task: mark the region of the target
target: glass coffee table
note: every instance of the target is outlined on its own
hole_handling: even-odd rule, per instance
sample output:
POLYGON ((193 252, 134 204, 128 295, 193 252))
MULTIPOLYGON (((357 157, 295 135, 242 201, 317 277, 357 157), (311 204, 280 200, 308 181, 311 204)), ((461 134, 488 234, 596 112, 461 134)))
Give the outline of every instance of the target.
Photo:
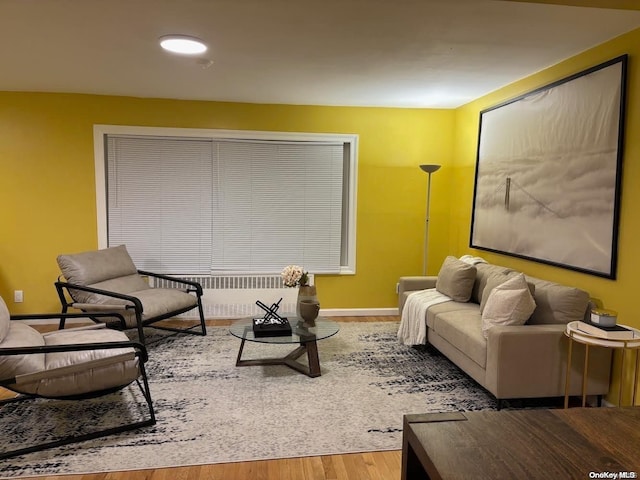
POLYGON ((312 325, 305 323, 303 319, 297 318, 294 314, 286 315, 292 328, 292 334, 287 336, 255 337, 253 330, 253 317, 238 320, 231 325, 229 333, 242 340, 237 358, 236 366, 277 365, 285 365, 310 377, 319 377, 321 373, 318 351, 317 342, 335 335, 339 330, 339 324, 333 321, 323 317, 316 318, 312 325), (297 348, 283 358, 241 359, 246 341, 268 344, 300 344, 297 348), (308 367, 296 360, 306 353, 308 361, 308 367))

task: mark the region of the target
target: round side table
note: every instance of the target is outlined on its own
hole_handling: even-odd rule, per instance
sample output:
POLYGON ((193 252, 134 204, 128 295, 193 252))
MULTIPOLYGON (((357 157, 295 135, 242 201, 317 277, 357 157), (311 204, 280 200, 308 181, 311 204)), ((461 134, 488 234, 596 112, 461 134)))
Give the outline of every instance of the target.
MULTIPOLYGON (((634 332, 634 338, 630 339, 612 339, 599 336, 579 330, 578 326, 579 322, 575 321, 567 324, 565 334, 569 339, 568 357, 566 371, 564 408, 568 408, 572 352, 573 342, 577 342, 585 345, 585 356, 583 369, 582 388, 582 406, 586 406, 586 392, 588 373, 589 350, 590 346, 594 346, 615 349, 622 349, 622 358, 620 370, 620 379, 618 401, 618 407, 621 403, 623 380, 624 376, 625 354, 627 350, 636 350, 640 349, 640 330, 624 325, 620 325, 634 332)), ((636 397, 638 382, 638 376, 640 368, 640 351, 636 356, 632 401, 632 405, 636 397)))

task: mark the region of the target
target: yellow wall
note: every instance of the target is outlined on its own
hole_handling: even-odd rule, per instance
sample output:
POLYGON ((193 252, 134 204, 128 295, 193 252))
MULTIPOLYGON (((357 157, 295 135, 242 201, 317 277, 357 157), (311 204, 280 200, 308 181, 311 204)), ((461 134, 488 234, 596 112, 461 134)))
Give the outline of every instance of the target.
MULTIPOLYGON (((392 307, 396 305, 395 285, 400 274, 420 274, 422 262, 422 242, 427 176, 417 168, 420 163, 448 163, 452 156, 455 112, 448 110, 318 107, 239 104, 65 94, 49 94, 0 92, 0 292, 12 313, 57 311, 59 307, 53 284, 59 272, 55 260, 58 253, 70 253, 97 248, 93 137, 93 124, 315 132, 354 133, 359 135, 358 199, 357 206, 357 274, 352 276, 323 276, 316 279, 319 298, 324 308, 361 308, 392 307), (21 304, 12 303, 15 289, 25 290, 25 301, 21 304)), ((448 249, 447 210, 433 206, 432 211, 430 270, 436 272, 448 249)), ((432 196, 437 198, 447 194, 445 169, 433 184, 432 196)))
MULTIPOLYGON (((451 251, 458 255, 475 253, 492 262, 511 267, 531 275, 582 288, 591 293, 593 297, 601 300, 605 307, 618 311, 620 323, 640 328, 640 306, 638 299, 640 260, 638 253, 638 239, 640 235, 640 191, 637 187, 640 181, 640 90, 640 29, 633 31, 490 94, 456 110, 456 133, 453 163, 451 167, 454 189, 451 199, 452 208, 450 225, 451 251), (507 256, 468 249, 479 116, 480 111, 496 104, 623 54, 629 53, 626 118, 626 139, 624 151, 621 211, 620 217, 617 280, 605 279, 564 269, 518 259, 507 256)), ((616 392, 619 380, 618 365, 620 358, 616 357, 612 392, 616 392)), ((630 371, 625 374, 626 385, 630 384, 630 375, 630 371)), ((622 399, 628 403, 631 395, 628 391, 622 399)), ((617 402, 617 392, 612 400, 617 402)))

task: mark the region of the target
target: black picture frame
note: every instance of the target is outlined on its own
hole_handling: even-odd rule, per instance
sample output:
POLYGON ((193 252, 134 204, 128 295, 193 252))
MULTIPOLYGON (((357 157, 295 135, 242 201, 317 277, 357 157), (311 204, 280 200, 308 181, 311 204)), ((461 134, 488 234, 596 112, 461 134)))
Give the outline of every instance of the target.
POLYGON ((623 155, 628 55, 625 54, 487 109, 480 112, 470 239, 471 248, 508 255, 611 279, 616 278, 623 155))

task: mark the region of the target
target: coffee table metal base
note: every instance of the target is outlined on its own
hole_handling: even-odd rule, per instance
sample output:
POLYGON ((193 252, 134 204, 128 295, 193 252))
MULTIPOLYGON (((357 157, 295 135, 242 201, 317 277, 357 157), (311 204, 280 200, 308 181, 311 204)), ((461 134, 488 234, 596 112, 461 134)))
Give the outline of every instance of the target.
POLYGON ((242 360, 242 355, 246 339, 242 339, 236 362, 236 366, 282 365, 285 365, 301 373, 313 378, 321 376, 321 372, 317 344, 316 340, 301 342, 300 346, 286 356, 281 358, 276 358, 254 359, 242 360), (307 353, 308 366, 296 360, 307 353))

